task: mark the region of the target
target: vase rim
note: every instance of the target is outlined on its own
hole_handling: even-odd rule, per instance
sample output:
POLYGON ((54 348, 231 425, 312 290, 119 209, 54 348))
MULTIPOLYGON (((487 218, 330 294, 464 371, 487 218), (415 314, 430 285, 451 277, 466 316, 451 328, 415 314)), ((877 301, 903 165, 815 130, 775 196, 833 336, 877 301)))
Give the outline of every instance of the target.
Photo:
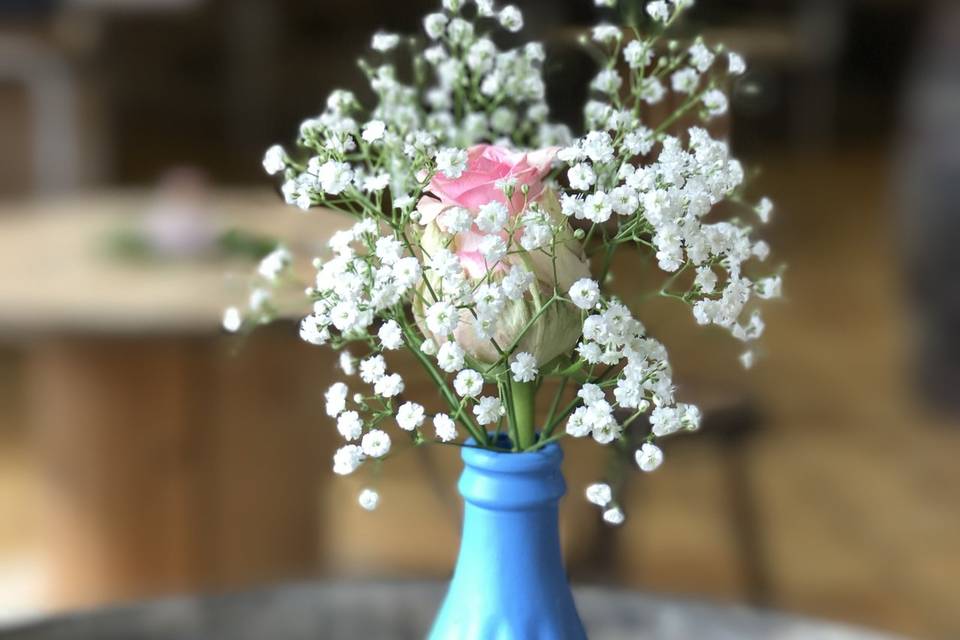
MULTIPOLYGON (((520 452, 492 450, 478 447, 474 439, 470 438, 466 444, 471 445, 462 448, 461 456, 465 464, 471 467, 503 473, 523 473, 536 472, 559 467, 563 457, 562 449, 555 441, 535 451, 526 451, 520 452)), ((508 435, 502 434, 489 434, 497 439, 498 444, 502 442, 509 447, 510 443, 508 435)))

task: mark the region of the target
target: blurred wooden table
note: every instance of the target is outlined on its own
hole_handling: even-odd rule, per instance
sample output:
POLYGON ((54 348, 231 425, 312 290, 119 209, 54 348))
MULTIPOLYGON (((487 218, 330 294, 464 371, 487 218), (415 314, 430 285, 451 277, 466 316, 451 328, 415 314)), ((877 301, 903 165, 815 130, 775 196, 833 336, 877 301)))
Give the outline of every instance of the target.
MULTIPOLYGON (((400 640, 424 638, 447 585, 432 583, 396 583, 325 583, 290 585, 218 597, 176 599, 44 620, 0 632, 0 639, 35 640, 298 640, 400 640)), ((884 640, 892 637, 857 629, 740 607, 722 606, 602 588, 590 587, 574 589, 578 607, 591 640, 884 640)))
MULTIPOLYGON (((328 458, 321 432, 322 391, 330 374, 330 355, 303 348, 291 323, 258 332, 249 338, 223 337, 218 322, 226 304, 244 304, 253 261, 212 258, 121 261, 107 249, 112 235, 136 225, 153 202, 149 194, 134 192, 76 196, 66 199, 0 205, 0 339, 25 353, 28 409, 42 465, 44 484, 45 548, 49 550, 51 597, 54 605, 75 606, 187 589, 308 575, 317 564, 317 481, 327 475, 328 458)), ((307 252, 306 238, 320 243, 346 221, 331 214, 302 215, 265 190, 213 193, 203 214, 212 234, 234 227, 293 241, 307 252)))

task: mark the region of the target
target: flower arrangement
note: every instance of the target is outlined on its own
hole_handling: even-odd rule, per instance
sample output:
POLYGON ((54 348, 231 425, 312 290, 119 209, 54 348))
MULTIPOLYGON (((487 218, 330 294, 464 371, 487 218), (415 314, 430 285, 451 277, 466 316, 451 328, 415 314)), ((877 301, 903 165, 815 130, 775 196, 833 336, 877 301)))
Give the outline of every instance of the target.
MULTIPOLYGON (((742 57, 698 38, 683 45, 668 37, 668 30, 693 0, 654 0, 631 28, 600 24, 582 42, 600 61, 584 111, 586 132, 576 138, 565 125, 551 122, 542 72, 546 54, 539 42, 501 50, 497 31, 519 32, 524 16, 515 6, 495 7, 492 0, 443 0, 443 9, 424 18, 425 39, 378 32, 372 39, 372 59, 359 61, 377 102, 365 106, 350 91, 333 91, 322 114, 301 124, 295 152, 274 145, 264 156, 265 170, 281 177, 285 200, 307 212, 315 207, 347 213, 357 222, 329 239, 329 254, 315 259, 316 279, 306 292, 313 309, 299 324, 305 342, 341 349, 340 368, 359 383, 337 382, 325 391, 326 408, 345 444, 334 454, 333 471, 346 475, 389 457, 393 439, 403 434, 415 445, 437 444, 500 449, 507 433, 510 451, 534 451, 563 438, 591 438, 601 445, 624 445, 629 426, 650 425, 634 457, 640 470, 650 473, 662 463, 661 438, 698 428, 702 416, 696 406, 678 400, 666 349, 609 289, 614 253, 624 247, 653 256, 666 281, 654 292, 688 306, 698 324, 721 326, 743 342, 757 339, 765 328, 754 301, 780 296, 780 275, 749 275, 769 254, 767 243, 752 239, 753 224, 769 220, 770 200, 747 201, 742 166, 702 125, 674 131, 681 122, 706 122, 728 111, 727 87, 746 70, 742 57), (387 365, 391 351, 410 350, 438 390, 448 410, 430 415, 418 401, 401 399, 406 382, 387 365), (679 107, 651 123, 652 108, 671 95, 679 107), (538 422, 535 411, 537 395, 551 387, 548 414, 538 422)), ((223 323, 232 331, 272 319, 269 286, 281 283, 292 262, 289 252, 280 246, 261 262, 249 311, 228 308, 223 323)), ((608 483, 589 486, 586 499, 599 506, 607 523, 618 524, 625 518, 608 483)), ((358 498, 363 508, 374 509, 380 496, 368 488, 358 498)), ((613 7, 617 0, 596 0, 597 4, 613 7)))

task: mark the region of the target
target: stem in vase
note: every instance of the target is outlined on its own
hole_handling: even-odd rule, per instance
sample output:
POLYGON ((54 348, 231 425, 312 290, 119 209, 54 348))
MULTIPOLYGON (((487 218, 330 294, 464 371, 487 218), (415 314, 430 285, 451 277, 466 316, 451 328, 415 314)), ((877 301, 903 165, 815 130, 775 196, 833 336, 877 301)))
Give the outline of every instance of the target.
POLYGON ((521 451, 529 449, 535 445, 536 441, 535 414, 535 400, 536 386, 534 382, 523 383, 514 381, 511 376, 510 383, 516 421, 517 441, 514 445, 521 451))

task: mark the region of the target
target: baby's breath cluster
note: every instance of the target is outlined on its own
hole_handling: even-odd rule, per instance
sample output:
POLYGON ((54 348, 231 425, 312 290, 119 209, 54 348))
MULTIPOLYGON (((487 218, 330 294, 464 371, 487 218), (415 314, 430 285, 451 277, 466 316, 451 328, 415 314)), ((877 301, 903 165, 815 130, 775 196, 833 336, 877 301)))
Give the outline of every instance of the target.
MULTIPOLYGON (((741 165, 706 128, 729 109, 726 88, 746 67, 740 56, 697 39, 684 45, 665 38, 668 29, 692 1, 649 2, 642 26, 598 25, 584 41, 601 61, 585 111, 585 130, 579 138, 549 118, 542 68, 547 54, 538 42, 505 49, 502 37, 522 30, 524 19, 520 9, 488 0, 443 0, 441 11, 426 16, 418 38, 382 32, 373 35, 370 55, 360 63, 376 101, 366 106, 351 92, 333 91, 322 113, 302 123, 295 151, 272 146, 262 161, 268 174, 281 176, 284 199, 305 211, 320 208, 352 215, 354 224, 330 237, 306 292, 312 307, 299 326, 304 342, 341 349, 339 365, 345 378, 325 390, 325 407, 343 443, 333 457, 334 472, 349 475, 412 446, 435 444, 496 448, 506 433, 513 452, 533 451, 570 436, 628 450, 640 471, 651 472, 663 462, 660 439, 701 425, 698 407, 678 400, 666 348, 649 334, 625 302, 609 290, 613 254, 622 246, 652 255, 665 280, 655 293, 688 304, 697 323, 719 325, 744 342, 759 338, 764 324, 754 302, 780 295, 780 276, 753 276, 753 264, 766 261, 770 247, 751 237, 753 222, 766 223, 773 207, 766 198, 750 204, 741 165), (409 351, 440 393, 440 411, 421 398, 405 398, 406 383, 390 362, 397 350, 409 351), (673 94, 676 110, 652 122, 651 108, 673 94), (546 416, 536 414, 536 397, 549 388, 553 394, 546 416)), ((247 309, 228 308, 223 325, 232 332, 278 316, 272 289, 296 282, 291 252, 280 246, 261 261, 247 309)), ((606 522, 619 525, 626 517, 609 482, 589 486, 586 498, 601 508, 606 522)), ((357 499, 362 508, 375 509, 381 496, 370 486, 357 499)), ((598 6, 615 7, 616 0, 597 0, 598 6)))

